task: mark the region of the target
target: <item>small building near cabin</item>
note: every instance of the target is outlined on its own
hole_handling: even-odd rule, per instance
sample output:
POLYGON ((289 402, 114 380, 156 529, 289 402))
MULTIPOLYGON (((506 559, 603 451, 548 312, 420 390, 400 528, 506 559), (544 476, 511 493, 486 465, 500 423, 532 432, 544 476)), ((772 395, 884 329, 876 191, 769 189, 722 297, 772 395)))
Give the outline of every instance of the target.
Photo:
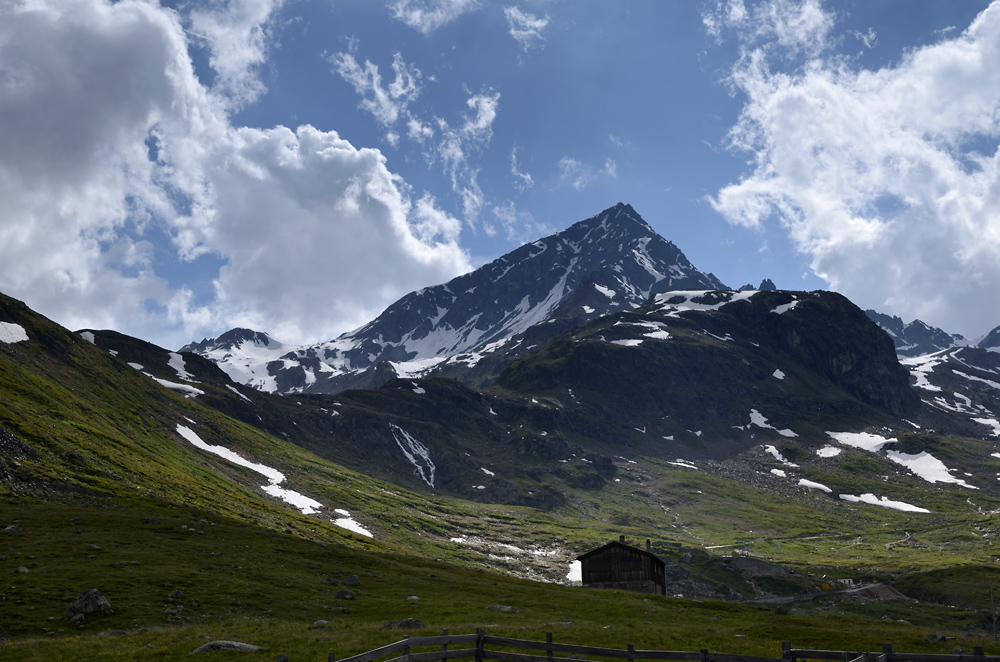
POLYGON ((619 541, 612 541, 598 548, 581 555, 577 559, 581 563, 582 585, 588 588, 606 588, 665 595, 664 561, 651 551, 650 541, 647 540, 645 550, 627 545, 624 536, 620 536, 619 541))

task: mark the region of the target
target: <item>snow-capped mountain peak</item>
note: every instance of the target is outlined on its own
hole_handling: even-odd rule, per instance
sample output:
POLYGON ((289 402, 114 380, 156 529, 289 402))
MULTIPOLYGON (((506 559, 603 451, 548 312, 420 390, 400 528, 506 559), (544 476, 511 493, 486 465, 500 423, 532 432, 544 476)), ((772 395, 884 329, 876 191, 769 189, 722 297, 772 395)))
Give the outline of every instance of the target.
POLYGON ((420 364, 424 369, 458 354, 512 337, 547 319, 584 283, 589 293, 578 312, 585 319, 641 306, 652 294, 677 289, 727 289, 715 276, 698 271, 674 244, 662 238, 627 204, 620 203, 562 231, 524 245, 475 270, 440 285, 419 289, 401 298, 371 322, 332 341, 306 347, 290 347, 248 330, 232 330, 218 339, 184 347, 217 361, 237 381, 267 390, 286 393, 305 391, 328 392, 336 389, 324 386, 335 376, 367 370, 382 362, 420 364), (253 356, 269 363, 254 365, 253 356), (225 362, 237 364, 227 369, 225 362))

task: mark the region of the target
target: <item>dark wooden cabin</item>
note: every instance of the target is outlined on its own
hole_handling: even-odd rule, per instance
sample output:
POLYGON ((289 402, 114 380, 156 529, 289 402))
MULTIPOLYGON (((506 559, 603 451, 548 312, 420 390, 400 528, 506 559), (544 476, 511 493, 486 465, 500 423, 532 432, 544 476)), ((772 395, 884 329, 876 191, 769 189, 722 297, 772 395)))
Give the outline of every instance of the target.
POLYGON ((577 557, 581 564, 583 586, 591 588, 607 588, 665 595, 664 569, 665 563, 651 551, 649 540, 645 550, 627 545, 623 535, 618 541, 613 541, 577 557))

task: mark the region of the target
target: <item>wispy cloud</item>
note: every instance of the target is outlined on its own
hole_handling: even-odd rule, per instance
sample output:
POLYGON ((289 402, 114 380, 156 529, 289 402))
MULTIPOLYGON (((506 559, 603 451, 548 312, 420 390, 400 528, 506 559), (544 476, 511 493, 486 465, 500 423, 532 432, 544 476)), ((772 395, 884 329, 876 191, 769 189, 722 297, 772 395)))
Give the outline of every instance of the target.
POLYGON ((426 35, 455 20, 464 14, 479 8, 481 0, 397 0, 388 5, 392 17, 417 30, 426 35))
POLYGON ((865 48, 871 49, 875 47, 878 43, 877 35, 870 26, 867 31, 864 33, 857 31, 852 32, 856 39, 862 42, 865 48))
POLYGON ((560 184, 568 185, 580 192, 594 182, 601 176, 617 177, 617 163, 612 159, 607 157, 603 168, 597 168, 573 158, 569 157, 562 157, 558 163, 559 177, 560 184))
POLYGON ((530 212, 518 209, 513 201, 508 200, 501 204, 492 207, 492 213, 503 229, 506 238, 510 241, 522 244, 536 239, 541 236, 551 234, 554 230, 550 225, 536 221, 530 212))
POLYGON ((397 147, 403 135, 418 144, 429 165, 439 164, 451 183, 452 190, 461 200, 465 220, 473 224, 486 204, 485 196, 478 182, 478 168, 469 158, 483 149, 490 143, 499 106, 500 93, 490 89, 470 94, 466 100, 466 111, 461 113, 457 123, 436 115, 428 121, 410 110, 410 104, 420 96, 423 74, 415 65, 405 62, 400 53, 394 53, 392 66, 395 77, 387 86, 382 80, 378 67, 367 59, 361 65, 357 58, 357 43, 352 40, 349 50, 327 56, 335 72, 351 85, 362 98, 359 107, 373 116, 386 130, 385 138, 393 147, 397 147))
POLYGON ((534 183, 533 177, 530 173, 518 171, 517 156, 518 147, 515 145, 512 149, 510 158, 511 168, 511 173, 515 178, 515 186, 522 191, 532 187, 534 183))
POLYGON ((394 52, 392 66, 395 76, 394 80, 387 86, 383 86, 382 79, 377 66, 366 59, 363 65, 359 64, 355 56, 356 43, 352 43, 352 51, 338 53, 328 56, 328 60, 333 66, 336 73, 353 86, 355 90, 363 98, 359 106, 373 115, 379 123, 390 130, 387 134, 393 144, 398 141, 398 135, 390 129, 404 116, 409 120, 409 135, 419 138, 426 138, 430 127, 425 127, 417 120, 407 116, 407 106, 419 97, 422 73, 414 66, 405 62, 399 52, 394 52))
POLYGON ((550 22, 550 16, 539 17, 533 14, 523 11, 518 5, 503 8, 508 22, 510 36, 516 40, 524 52, 528 52, 533 47, 544 41, 545 37, 543 32, 550 22))
POLYGON ((436 118, 440 138, 436 151, 436 157, 440 159, 445 172, 451 179, 453 191, 459 194, 463 202, 463 212, 467 221, 475 221, 485 204, 485 199, 481 188, 478 183, 478 169, 469 164, 469 153, 480 150, 488 144, 492 137, 492 125, 497 115, 499 105, 500 93, 493 90, 486 90, 468 97, 466 104, 471 113, 464 116, 460 125, 452 127, 445 119, 436 118))
POLYGON ((825 50, 830 44, 830 34, 834 26, 834 16, 823 9, 821 0, 766 0, 753 4, 748 10, 744 0, 718 0, 701 14, 708 35, 722 41, 727 33, 735 34, 742 43, 779 47, 785 51, 815 53, 825 50))

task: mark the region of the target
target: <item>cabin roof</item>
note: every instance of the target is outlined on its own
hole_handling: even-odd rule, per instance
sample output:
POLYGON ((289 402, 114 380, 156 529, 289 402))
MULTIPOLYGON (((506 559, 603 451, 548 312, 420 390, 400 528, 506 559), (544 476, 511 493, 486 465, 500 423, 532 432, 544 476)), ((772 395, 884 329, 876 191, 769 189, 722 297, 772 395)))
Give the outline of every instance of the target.
POLYGON ((636 552, 649 557, 656 563, 660 565, 665 565, 665 563, 660 557, 653 553, 624 543, 619 541, 612 541, 597 548, 580 555, 577 558, 578 561, 582 561, 607 549, 613 547, 618 547, 626 549, 632 552, 636 552))

